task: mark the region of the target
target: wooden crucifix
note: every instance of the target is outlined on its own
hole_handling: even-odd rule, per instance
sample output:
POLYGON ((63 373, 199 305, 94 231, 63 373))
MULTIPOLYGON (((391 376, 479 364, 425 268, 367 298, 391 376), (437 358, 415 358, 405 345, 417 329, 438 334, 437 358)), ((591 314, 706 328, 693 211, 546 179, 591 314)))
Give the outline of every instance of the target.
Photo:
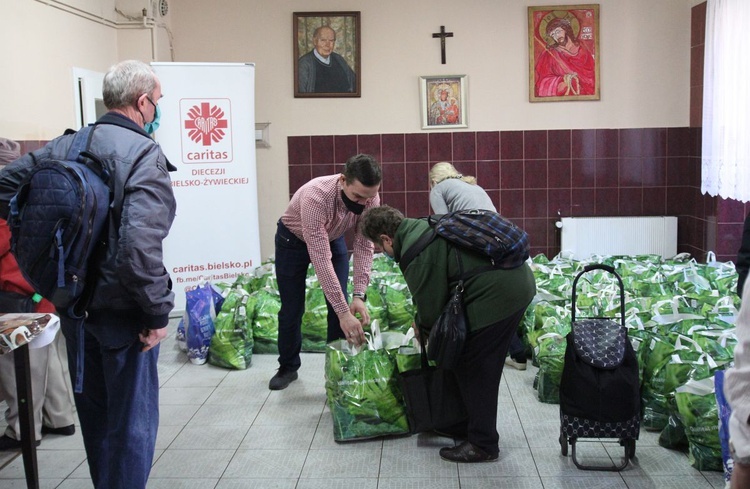
POLYGON ((446 64, 446 60, 445 41, 447 37, 453 37, 454 34, 451 32, 446 32, 444 26, 440 26, 440 33, 433 33, 432 36, 434 38, 440 38, 441 42, 441 60, 442 64, 446 64))

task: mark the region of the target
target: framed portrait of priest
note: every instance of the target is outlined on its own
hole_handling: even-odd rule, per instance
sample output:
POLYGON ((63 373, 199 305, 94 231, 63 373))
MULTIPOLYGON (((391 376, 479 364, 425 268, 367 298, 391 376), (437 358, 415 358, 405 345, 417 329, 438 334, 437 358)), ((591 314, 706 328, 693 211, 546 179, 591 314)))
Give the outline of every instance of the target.
POLYGON ((319 97, 361 97, 360 22, 360 12, 293 12, 294 52, 294 98, 319 97))
POLYGON ((529 65, 529 102, 592 100, 600 100, 599 4, 588 4, 586 5, 566 5, 543 7, 528 7, 529 65))

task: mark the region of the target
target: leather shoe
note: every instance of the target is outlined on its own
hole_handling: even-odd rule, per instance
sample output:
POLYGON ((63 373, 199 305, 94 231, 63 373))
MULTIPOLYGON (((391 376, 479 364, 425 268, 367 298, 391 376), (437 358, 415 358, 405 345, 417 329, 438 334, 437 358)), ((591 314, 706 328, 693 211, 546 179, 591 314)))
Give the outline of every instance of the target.
MULTIPOLYGON (((21 450, 22 446, 22 441, 14 439, 6 435, 0 436, 0 450, 21 450)), ((36 441, 34 445, 38 447, 40 445, 40 441, 36 441)))
POLYGON ((269 383, 269 390, 282 390, 286 388, 290 383, 298 378, 298 374, 297 371, 291 371, 284 369, 286 368, 280 367, 277 372, 272 378, 269 383))
POLYGON ((440 455, 443 460, 460 463, 473 463, 494 461, 498 459, 498 454, 490 454, 473 445, 472 443, 466 441, 455 447, 445 447, 440 449, 440 455))
POLYGON ((70 425, 57 428, 48 427, 43 425, 41 429, 42 434, 50 434, 68 436, 72 436, 75 432, 75 424, 70 425))

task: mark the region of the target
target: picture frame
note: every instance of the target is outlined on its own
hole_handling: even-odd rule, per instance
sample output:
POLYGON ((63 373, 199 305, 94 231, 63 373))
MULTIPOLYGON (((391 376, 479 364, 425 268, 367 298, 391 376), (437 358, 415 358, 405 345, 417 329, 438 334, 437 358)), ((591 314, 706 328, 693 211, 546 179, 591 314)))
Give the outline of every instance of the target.
POLYGON ((467 75, 437 75, 435 76, 420 76, 420 92, 422 129, 443 129, 468 128, 467 75))
POLYGON ((599 39, 600 41, 599 16, 599 4, 535 6, 528 7, 529 71, 529 102, 600 100, 601 87, 599 39))
POLYGON ((361 97, 361 27, 359 11, 293 12, 293 32, 294 98, 327 97, 361 97))

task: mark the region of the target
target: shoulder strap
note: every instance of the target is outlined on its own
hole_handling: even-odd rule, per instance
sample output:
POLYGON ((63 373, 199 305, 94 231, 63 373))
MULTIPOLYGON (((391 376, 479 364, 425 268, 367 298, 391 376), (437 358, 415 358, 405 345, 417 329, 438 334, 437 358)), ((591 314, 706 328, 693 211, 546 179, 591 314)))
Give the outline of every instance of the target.
POLYGON ((437 236, 437 233, 433 228, 419 237, 415 243, 404 253, 399 262, 399 266, 402 272, 403 273, 414 258, 420 254, 437 236))
POLYGON ((429 223, 431 229, 421 236, 406 252, 399 260, 399 265, 403 273, 414 258, 426 248, 438 235, 436 228, 437 221, 445 215, 429 215, 431 216, 419 218, 429 223))
POLYGON ((93 133, 91 126, 85 126, 75 133, 72 143, 67 154, 66 160, 75 161, 79 160, 79 155, 88 149, 91 137, 93 133))
POLYGON ((75 132, 73 142, 68 152, 66 159, 70 161, 77 161, 86 166, 101 178, 109 186, 110 174, 106 166, 101 159, 89 150, 96 124, 82 127, 79 131, 75 132))

